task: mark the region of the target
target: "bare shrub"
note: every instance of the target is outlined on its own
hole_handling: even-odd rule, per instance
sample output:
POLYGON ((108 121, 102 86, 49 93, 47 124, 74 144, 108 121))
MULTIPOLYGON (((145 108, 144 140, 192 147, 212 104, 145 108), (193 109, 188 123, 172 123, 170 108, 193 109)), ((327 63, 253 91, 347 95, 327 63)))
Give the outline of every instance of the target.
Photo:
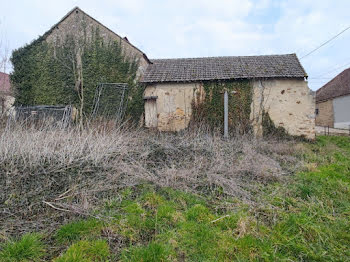
POLYGON ((82 132, 74 129, 64 130, 47 127, 38 129, 33 127, 26 128, 19 125, 11 128, 0 130, 0 209, 0 220, 2 230, 11 233, 36 229, 41 229, 50 225, 52 229, 72 214, 85 215, 92 215, 94 210, 100 206, 104 199, 116 196, 121 188, 146 183, 150 183, 163 187, 170 187, 204 195, 218 193, 233 196, 249 202, 255 202, 253 195, 256 185, 282 179, 294 170, 299 161, 293 154, 294 142, 284 142, 258 140, 248 136, 239 137, 223 140, 221 136, 197 130, 193 132, 188 131, 176 134, 160 133, 152 133, 141 129, 119 128, 91 128, 82 132))

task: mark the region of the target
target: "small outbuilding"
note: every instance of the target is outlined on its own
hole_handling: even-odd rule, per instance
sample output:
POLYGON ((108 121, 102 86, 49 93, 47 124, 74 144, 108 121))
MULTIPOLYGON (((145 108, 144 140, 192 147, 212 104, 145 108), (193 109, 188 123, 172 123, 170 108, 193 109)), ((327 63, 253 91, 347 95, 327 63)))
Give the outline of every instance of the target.
POLYGON ((349 129, 350 125, 350 67, 342 72, 334 78, 316 91, 316 125, 321 126, 327 126, 337 128, 342 128, 349 129))
MULTIPOLYGON (((251 87, 250 114, 250 121, 256 136, 262 135, 262 124, 263 114, 267 114, 277 128, 284 128, 289 134, 314 139, 315 135, 315 104, 314 93, 308 88, 307 75, 295 54, 288 54, 284 55, 242 56, 173 59, 153 59, 147 68, 141 82, 146 85, 144 94, 145 104, 145 127, 155 128, 161 131, 177 131, 187 128, 192 118, 193 104, 205 103, 212 94, 208 94, 204 87, 211 83, 217 86, 242 81, 249 82, 251 87)), ((232 90, 235 96, 239 96, 240 92, 232 90)))

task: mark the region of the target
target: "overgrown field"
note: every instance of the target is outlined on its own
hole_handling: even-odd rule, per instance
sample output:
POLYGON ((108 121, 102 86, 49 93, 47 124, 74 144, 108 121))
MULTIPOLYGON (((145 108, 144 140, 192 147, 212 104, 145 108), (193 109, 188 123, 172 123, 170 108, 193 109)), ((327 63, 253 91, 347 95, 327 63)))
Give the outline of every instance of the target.
POLYGON ((237 137, 225 140, 218 136, 199 131, 174 134, 159 134, 136 130, 67 131, 14 128, 0 131, 0 209, 0 261, 273 261, 350 261, 350 139, 346 137, 318 137, 315 143, 294 141, 258 140, 249 137, 237 137))

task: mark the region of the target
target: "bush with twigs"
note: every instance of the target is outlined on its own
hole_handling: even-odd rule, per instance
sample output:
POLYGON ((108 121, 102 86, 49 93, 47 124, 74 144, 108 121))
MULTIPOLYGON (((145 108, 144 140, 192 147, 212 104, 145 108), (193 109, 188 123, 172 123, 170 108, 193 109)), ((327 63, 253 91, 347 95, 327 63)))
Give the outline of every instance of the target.
POLYGON ((123 188, 145 183, 150 183, 160 187, 169 187, 201 195, 224 196, 236 197, 250 203, 255 203, 255 194, 260 185, 280 180, 298 168, 299 160, 293 154, 294 142, 266 141, 247 136, 235 137, 224 141, 220 134, 213 134, 199 131, 187 131, 179 134, 151 133, 141 129, 137 130, 124 127, 112 129, 103 126, 93 127, 82 132, 73 128, 68 130, 52 128, 44 124, 40 127, 22 127, 18 124, 0 131, 0 185, 2 189, 0 193, 1 223, 9 234, 40 228, 54 228, 66 218, 75 215, 91 215, 101 202, 123 188))

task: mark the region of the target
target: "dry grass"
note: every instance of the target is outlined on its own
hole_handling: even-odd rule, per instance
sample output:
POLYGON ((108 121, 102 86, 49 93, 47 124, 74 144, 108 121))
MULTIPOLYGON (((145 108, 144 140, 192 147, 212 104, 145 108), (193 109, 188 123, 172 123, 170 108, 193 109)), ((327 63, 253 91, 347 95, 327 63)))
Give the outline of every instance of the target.
POLYGON ((72 214, 91 215, 102 200, 112 196, 122 188, 143 183, 150 183, 163 187, 170 187, 187 191, 200 195, 229 195, 251 203, 255 201, 254 195, 258 184, 281 180, 299 166, 299 159, 294 155, 293 148, 298 145, 294 142, 257 140, 248 136, 239 137, 223 140, 220 135, 212 134, 199 130, 177 134, 153 133, 147 131, 124 128, 110 130, 99 127, 81 132, 74 129, 66 130, 53 129, 42 124, 41 128, 27 128, 19 126, 0 130, 0 185, 2 189, 0 193, 0 222, 4 235, 17 234, 22 231, 40 230, 44 228, 54 228, 72 214), (57 212, 51 207, 67 210, 69 212, 57 212))

